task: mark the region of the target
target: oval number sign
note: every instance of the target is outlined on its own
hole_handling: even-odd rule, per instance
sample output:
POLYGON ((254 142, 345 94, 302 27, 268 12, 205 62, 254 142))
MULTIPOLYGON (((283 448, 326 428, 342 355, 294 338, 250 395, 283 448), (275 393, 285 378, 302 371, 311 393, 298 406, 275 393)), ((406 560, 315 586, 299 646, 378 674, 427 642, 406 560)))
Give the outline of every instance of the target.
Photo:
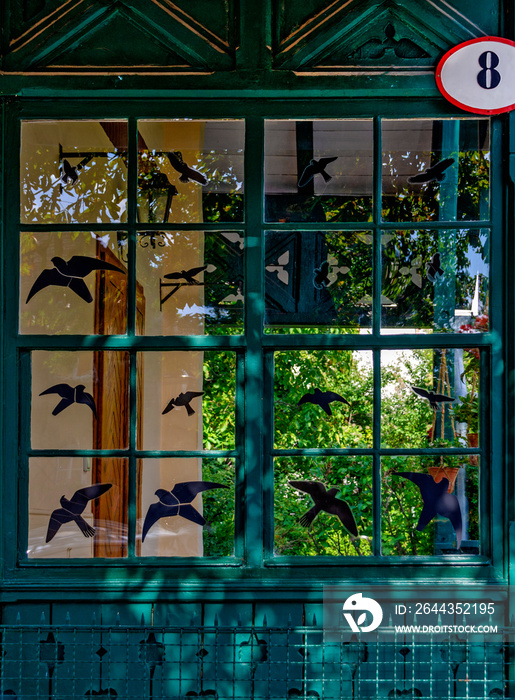
POLYGON ((485 37, 468 41, 457 46, 446 53, 437 66, 436 79, 439 90, 450 102, 466 111, 482 114, 497 114, 515 109, 515 42, 500 37, 485 37))

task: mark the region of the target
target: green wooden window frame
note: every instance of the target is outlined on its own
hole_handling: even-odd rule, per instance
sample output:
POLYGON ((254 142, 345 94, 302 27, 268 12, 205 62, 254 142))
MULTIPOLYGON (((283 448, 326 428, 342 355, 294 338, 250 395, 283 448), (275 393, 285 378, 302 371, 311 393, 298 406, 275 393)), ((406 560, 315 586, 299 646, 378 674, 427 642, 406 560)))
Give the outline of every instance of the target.
MULTIPOLYGON (((28 560, 24 552, 27 540, 28 460, 29 456, 54 456, 55 451, 29 449, 24 428, 30 420, 29 382, 31 350, 124 349, 130 352, 129 537, 129 555, 125 559, 66 560, 66 568, 80 577, 90 570, 117 569, 132 572, 167 567, 172 580, 179 581, 183 572, 228 581, 268 578, 280 582, 311 579, 328 580, 351 578, 408 577, 496 578, 502 576, 504 551, 503 525, 504 497, 503 423, 490 417, 503 414, 504 303, 503 290, 503 193, 501 169, 502 118, 491 120, 491 221, 468 222, 466 227, 491 229, 490 333, 474 335, 474 346, 482 349, 482 390, 484 399, 481 420, 481 488, 486 495, 482 500, 481 554, 477 556, 395 557, 366 557, 273 557, 273 457, 280 455, 351 455, 352 449, 273 450, 273 352, 296 348, 366 349, 372 351, 375 374, 373 448, 353 451, 372 456, 374 492, 374 541, 380 542, 380 459, 382 455, 442 454, 437 448, 421 450, 380 448, 379 389, 380 350, 396 348, 469 347, 472 339, 458 334, 385 336, 380 334, 381 254, 379 240, 380 232, 402 228, 444 229, 446 222, 388 223, 381 221, 381 119, 461 117, 440 100, 386 102, 370 100, 276 100, 167 100, 139 102, 48 100, 14 102, 7 106, 4 131, 5 177, 3 257, 4 286, 3 290, 4 492, 17 496, 7 500, 4 516, 5 577, 18 584, 36 580, 39 572, 47 580, 58 581, 64 560, 28 560), (374 129, 373 220, 358 227, 374 235, 373 256, 374 261, 372 331, 371 335, 268 335, 264 333, 264 232, 269 231, 318 230, 321 224, 299 223, 273 223, 264 221, 264 185, 263 164, 265 119, 318 119, 373 118, 374 129), (19 223, 19 152, 21 119, 127 119, 129 136, 128 219, 126 224, 87 224, 91 231, 128 231, 129 276, 128 281, 129 316, 127 336, 43 336, 17 335, 19 231, 71 231, 84 229, 85 224, 40 225, 19 223), (136 214, 137 163, 137 120, 181 118, 236 118, 245 120, 245 223, 223 223, 224 230, 245 230, 245 335, 239 336, 139 337, 135 335, 136 265, 135 247, 137 230, 220 229, 220 223, 184 224, 138 224, 136 214), (136 460, 141 457, 177 455, 136 450, 136 353, 144 349, 159 350, 196 349, 234 351, 237 357, 237 429, 235 450, 211 452, 207 456, 233 456, 236 460, 236 496, 235 557, 219 559, 135 557, 136 460)), ((357 224, 326 223, 323 230, 349 230, 357 224)), ((63 454, 82 457, 104 454, 90 450, 71 450, 63 454)), ((204 451, 179 454, 183 456, 203 456, 204 451)))

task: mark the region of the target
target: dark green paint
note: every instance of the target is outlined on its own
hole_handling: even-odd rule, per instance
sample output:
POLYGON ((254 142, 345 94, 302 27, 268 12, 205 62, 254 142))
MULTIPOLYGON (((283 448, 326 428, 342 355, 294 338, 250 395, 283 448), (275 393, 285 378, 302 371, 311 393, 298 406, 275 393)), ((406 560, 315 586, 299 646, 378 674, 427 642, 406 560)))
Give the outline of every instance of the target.
MULTIPOLYGON (((10 403, 2 418, 3 518, 1 601, 41 601, 38 605, 24 602, 23 611, 35 623, 43 610, 64 617, 58 600, 78 601, 85 588, 100 601, 129 600, 137 607, 178 593, 189 616, 196 601, 241 601, 226 614, 233 620, 246 602, 261 601, 261 610, 270 610, 272 600, 280 600, 267 622, 287 625, 287 609, 302 622, 304 600, 320 602, 323 581, 389 580, 396 583, 424 580, 475 582, 513 580, 514 562, 507 522, 515 520, 514 489, 515 344, 513 340, 515 233, 514 184, 508 177, 508 165, 515 161, 515 123, 512 115, 494 118, 492 137, 494 155, 492 222, 471 222, 469 228, 493 227, 492 262, 492 333, 474 339, 474 345, 487 349, 481 376, 493 389, 481 429, 485 440, 480 452, 491 464, 491 483, 482 469, 484 540, 481 545, 488 556, 355 561, 344 560, 272 558, 273 472, 272 455, 273 413, 263 408, 272 404, 273 350, 298 347, 299 337, 263 336, 263 230, 318 230, 319 224, 264 224, 261 199, 263 142, 262 121, 266 118, 308 118, 375 117, 374 219, 369 225, 326 224, 325 230, 362 229, 373 233, 376 270, 380 263, 380 231, 402 228, 381 222, 380 118, 464 116, 439 96, 432 73, 436 61, 450 46, 477 35, 503 33, 501 4, 453 2, 466 19, 447 23, 436 21, 434 7, 416 0, 394 3, 352 2, 350 21, 329 21, 317 32, 301 39, 291 58, 280 44, 311 16, 328 8, 326 0, 258 2, 254 0, 198 0, 176 4, 229 45, 209 46, 205 31, 197 35, 152 7, 143 17, 134 3, 87 3, 87 12, 77 9, 53 31, 44 17, 63 3, 34 0, 4 2, 0 24, 0 63, 2 191, 2 329, 0 388, 10 403), (246 117, 246 285, 250 292, 245 313, 246 337, 135 338, 135 276, 129 276, 129 337, 16 337, 18 232, 18 118, 129 118, 130 169, 129 254, 134 274, 136 234, 136 117, 246 117), (182 347, 237 350, 237 403, 245 409, 238 414, 236 450, 207 454, 236 456, 236 496, 246 509, 237 511, 235 557, 213 562, 195 559, 67 562, 23 560, 28 520, 16 517, 27 510, 28 456, 53 455, 52 451, 32 451, 12 438, 30 415, 29 401, 11 404, 20 387, 23 398, 29 397, 29 349, 80 348, 131 348, 132 410, 135 402, 135 352, 145 348, 160 350, 182 347), (395 67, 377 70, 373 61, 360 62, 351 56, 368 38, 384 38, 384 25, 394 20, 397 36, 420 41, 429 58, 398 60, 395 67), (108 35, 123 67, 102 69, 102 47, 108 35), (134 37, 135 17, 142 22, 142 46, 132 52, 123 33, 124 22, 134 37), (356 75, 308 74, 319 64, 354 67, 356 75), (34 41, 13 53, 8 43, 27 30, 34 41), (168 67, 181 58, 193 75, 182 75, 168 67), (154 64, 148 75, 138 75, 143 58, 154 64), (41 19, 45 30, 39 39, 32 27, 41 19), (74 62, 76 66, 68 71, 47 66, 74 62), (93 65, 92 75, 79 75, 86 65, 93 65)), ((432 336, 379 337, 381 277, 375 275, 372 337, 304 337, 305 348, 372 348, 377 371, 380 348, 431 347, 436 343, 432 336)), ((383 454, 417 454, 376 448, 362 451, 374 457, 376 555, 380 554, 379 458, 383 454)), ((136 451, 134 409, 130 429, 130 512, 134 516, 136 459, 157 453, 136 451)), ((438 337, 438 347, 468 347, 470 337, 438 337)), ((280 454, 344 454, 348 451, 320 450, 284 451, 280 454)), ((507 7, 506 37, 514 38, 513 8, 507 7)), ((410 225, 414 228, 446 230, 446 221, 410 225)), ((119 225, 90 225, 91 230, 116 231, 119 225)), ((55 230, 84 230, 84 224, 51 227, 55 230)), ((374 425, 375 446, 380 444, 380 423, 374 425)), ((163 225, 144 224, 143 230, 163 230, 163 225)), ((42 231, 45 226, 27 225, 21 230, 42 231)), ((377 382, 373 391, 377 404, 381 392, 377 382)), ((221 228, 219 224, 203 224, 205 230, 221 228)), ((3 620, 8 623, 13 608, 7 608, 3 620)), ((225 224, 224 229, 242 229, 241 225, 225 224)), ((134 622, 126 604, 126 623, 134 622)), ((89 451, 74 451, 73 455, 88 456, 89 451)))

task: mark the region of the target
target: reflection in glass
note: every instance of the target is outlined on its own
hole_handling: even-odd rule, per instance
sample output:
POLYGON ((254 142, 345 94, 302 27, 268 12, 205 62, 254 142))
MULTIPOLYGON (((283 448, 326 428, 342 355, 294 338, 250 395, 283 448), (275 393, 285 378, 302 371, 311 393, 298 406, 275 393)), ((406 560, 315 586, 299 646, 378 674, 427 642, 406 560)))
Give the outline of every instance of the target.
POLYGON ((276 448, 370 447, 372 443, 372 412, 373 402, 372 353, 368 351, 351 351, 331 350, 321 351, 303 350, 275 352, 274 413, 274 443, 276 448))
POLYGON ((321 555, 344 556, 372 555, 372 531, 373 509, 372 486, 372 459, 366 456, 348 457, 327 457, 313 458, 283 457, 274 459, 274 543, 276 555, 295 555, 312 556, 321 555), (300 522, 304 515, 317 505, 318 497, 315 490, 315 499, 302 489, 312 490, 310 484, 297 483, 298 489, 291 485, 291 481, 298 482, 322 483, 327 489, 336 488, 338 492, 329 494, 330 500, 334 496, 337 500, 331 504, 342 516, 345 522, 349 523, 349 508, 357 528, 358 536, 352 536, 337 515, 332 515, 321 508, 308 528, 300 522), (339 501, 346 501, 348 508, 344 506, 339 501))
MULTIPOLYGON (((440 349, 387 350, 381 351, 381 443, 383 447, 393 448, 454 447, 477 447, 479 443, 480 373, 480 352, 478 348, 446 348, 440 349)), ((471 460, 476 460, 476 456, 471 456, 471 460)))
POLYGON ((235 442, 235 353, 210 351, 204 352, 195 351, 187 352, 172 351, 168 352, 147 352, 138 354, 138 365, 143 384, 143 397, 138 409, 142 418, 143 450, 168 450, 173 451, 211 449, 233 449, 235 442))
POLYGON ((240 334, 243 328, 244 283, 243 252, 244 242, 243 233, 235 231, 219 232, 181 231, 158 233, 153 246, 143 237, 138 238, 137 257, 137 272, 138 282, 145 291, 146 302, 145 313, 145 334, 161 336, 171 335, 240 334))
POLYGON ((31 355, 32 379, 31 422, 31 446, 35 449, 124 449, 128 448, 128 425, 129 353, 112 351, 98 352, 34 351, 31 355))
MULTIPOLYGON (((127 269, 121 258, 116 234, 87 232, 21 232, 20 240, 20 333, 96 335, 125 334, 127 325, 127 269)), ((138 288, 138 307, 143 306, 142 291, 138 288)))
POLYGON ((439 231, 417 230, 384 233, 382 237, 382 292, 385 299, 382 305, 382 327, 390 329, 397 328, 443 332, 459 332, 462 326, 472 326, 477 332, 488 331, 489 261, 490 238, 487 230, 460 230, 439 231))
POLYGON ((23 121, 22 125, 21 154, 21 223, 113 223, 126 221, 127 195, 127 122, 116 121, 23 121))
POLYGON ((141 543, 141 556, 231 556, 234 550, 234 462, 231 458, 215 459, 184 458, 180 459, 143 459, 142 478, 142 510, 137 529, 137 544, 141 543), (201 486, 197 482, 209 482, 201 486))
POLYGON ((350 332, 356 327, 371 328, 372 284, 372 234, 365 232, 319 232, 297 231, 288 233, 267 231, 265 241, 265 324, 271 328, 267 332, 291 332, 315 326, 317 333, 332 332, 350 332))
POLYGON ((140 222, 194 223, 212 221, 243 221, 243 176, 244 122, 240 120, 171 120, 167 121, 141 120, 138 124, 139 159, 138 168, 138 218, 140 222))
POLYGON ((443 120, 383 120, 382 126, 383 168, 383 214, 384 221, 465 220, 486 220, 490 219, 489 206, 489 178, 490 154, 489 121, 485 119, 443 120))
POLYGON ((294 221, 326 222, 335 221, 370 221, 372 216, 373 129, 371 120, 320 120, 314 121, 266 120, 265 125, 265 216, 267 221, 285 222, 294 221))
POLYGON ((128 460, 97 459, 93 467, 89 458, 53 457, 49 458, 34 458, 29 460, 29 540, 27 554, 29 558, 67 558, 122 557, 127 555, 127 505, 126 476, 128 472, 128 460), (104 488, 90 490, 91 485, 104 484, 104 488), (102 493, 96 500, 90 497, 96 493, 102 493), (75 517, 69 516, 70 508, 75 517))
POLYGON ((467 456, 457 456, 441 458, 416 456, 402 457, 382 457, 382 555, 409 555, 480 554, 479 529, 479 463, 471 464, 467 456), (428 515, 434 510, 435 499, 431 497, 431 483, 440 483, 445 479, 447 483, 447 493, 452 496, 440 510, 445 510, 446 516, 438 513, 425 526, 425 518, 419 525, 424 529, 416 530, 424 504, 428 515), (399 472, 422 475, 422 489, 409 478, 394 475, 399 472), (461 547, 457 550, 457 535, 461 537, 461 547))

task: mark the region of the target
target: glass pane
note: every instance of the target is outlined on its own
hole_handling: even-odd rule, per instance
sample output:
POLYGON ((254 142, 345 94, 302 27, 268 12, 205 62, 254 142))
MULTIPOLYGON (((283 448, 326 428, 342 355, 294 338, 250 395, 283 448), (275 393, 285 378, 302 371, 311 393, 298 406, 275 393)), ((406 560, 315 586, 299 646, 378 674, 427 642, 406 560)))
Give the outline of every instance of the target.
POLYGON ((448 447, 477 447, 479 443, 480 353, 479 348, 457 349, 382 350, 381 355, 381 430, 383 447, 394 448, 448 447))
POLYGON ((141 427, 139 436, 145 450, 191 451, 205 449, 233 449, 235 444, 235 353, 213 351, 203 352, 198 351, 178 352, 147 352, 138 354, 138 366, 142 400, 139 404, 141 427))
POLYGON ((27 554, 29 558, 72 558, 123 557, 127 555, 127 496, 128 460, 119 458, 105 459, 96 459, 65 457, 35 458, 29 460, 29 540, 27 554))
POLYGON ((439 231, 415 230, 384 233, 382 237, 382 327, 388 329, 400 329, 396 332, 415 332, 419 330, 441 332, 459 332, 464 325, 478 332, 488 331, 489 275, 489 258, 490 238, 488 230, 451 230, 439 231))
POLYGON ((266 120, 265 125, 265 216, 267 221, 281 222, 298 221, 322 222, 345 221, 372 221, 373 141, 373 125, 371 120, 320 120, 314 121, 266 120))
POLYGON ((20 333, 60 335, 65 334, 92 335, 125 334, 127 325, 127 268, 122 260, 124 240, 120 249, 115 233, 71 232, 23 232, 20 236, 20 333))
POLYGON ((21 133, 21 184, 20 191, 22 223, 113 223, 126 221, 127 197, 127 126, 125 121, 23 121, 21 133))
POLYGON ((138 548, 141 541, 141 556, 204 556, 208 557, 231 556, 234 551, 234 483, 235 473, 233 460, 229 458, 219 459, 186 458, 182 459, 143 459, 141 490, 142 509, 137 528, 138 548))
POLYGON ((382 555, 409 555, 480 554, 479 529, 479 462, 464 456, 444 457, 429 457, 412 456, 408 457, 382 457, 382 555))
POLYGON ((383 218, 387 221, 466 220, 488 220, 490 216, 490 186, 489 182, 490 156, 489 121, 485 119, 452 119, 448 120, 383 120, 382 126, 383 168, 383 218))
POLYGON ((166 336, 170 335, 241 334, 243 330, 244 272, 243 252, 244 242, 243 234, 237 231, 217 232, 182 231, 161 233, 157 232, 138 234, 137 259, 137 278, 146 302, 144 312, 144 332, 148 335, 166 336))
POLYGON ((129 355, 125 352, 94 352, 36 351, 31 354, 32 377, 31 426, 31 446, 35 449, 126 449, 128 445, 128 433, 129 355))
POLYGON ((188 119, 164 121, 139 121, 138 206, 138 218, 140 222, 157 223, 161 222, 184 223, 243 221, 243 163, 245 126, 243 120, 211 120, 205 121, 188 119))
POLYGON ((287 448, 370 447, 372 443, 372 420, 373 400, 372 355, 371 351, 351 351, 331 350, 322 351, 302 350, 275 352, 274 444, 276 449, 287 448))
POLYGON ((372 543, 373 500, 372 495, 372 461, 370 457, 355 456, 351 457, 329 457, 311 458, 283 457, 274 459, 274 545, 276 555, 301 555, 364 556, 373 554, 372 543))
POLYGON ((356 328, 371 329, 372 285, 372 234, 364 232, 305 232, 266 232, 265 244, 265 324, 270 327, 266 332, 310 332, 310 327, 315 327, 311 332, 321 333, 342 332, 355 332, 356 328))

